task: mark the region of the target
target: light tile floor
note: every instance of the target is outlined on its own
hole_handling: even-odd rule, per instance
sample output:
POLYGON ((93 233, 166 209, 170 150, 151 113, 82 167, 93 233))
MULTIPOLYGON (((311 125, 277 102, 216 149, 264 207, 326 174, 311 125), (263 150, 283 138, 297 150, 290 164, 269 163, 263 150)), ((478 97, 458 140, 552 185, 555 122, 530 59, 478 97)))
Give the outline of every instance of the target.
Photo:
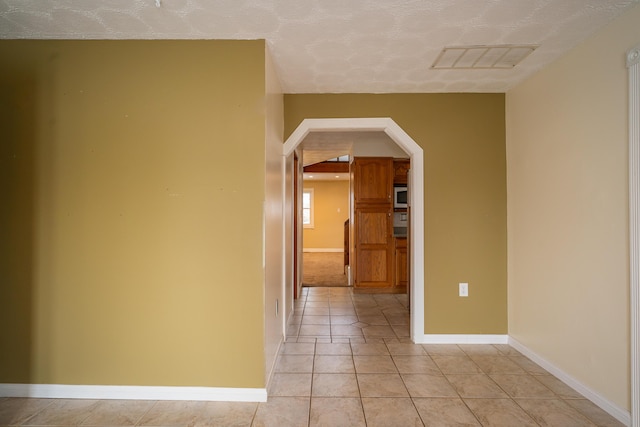
POLYGON ((269 400, 265 403, 190 402, 156 401, 38 399, 0 398, 0 425, 47 426, 275 426, 279 427, 328 426, 550 426, 622 426, 615 419, 512 348, 506 345, 414 345, 409 340, 409 318, 406 295, 354 295, 349 288, 305 288, 299 299, 269 387, 269 400))

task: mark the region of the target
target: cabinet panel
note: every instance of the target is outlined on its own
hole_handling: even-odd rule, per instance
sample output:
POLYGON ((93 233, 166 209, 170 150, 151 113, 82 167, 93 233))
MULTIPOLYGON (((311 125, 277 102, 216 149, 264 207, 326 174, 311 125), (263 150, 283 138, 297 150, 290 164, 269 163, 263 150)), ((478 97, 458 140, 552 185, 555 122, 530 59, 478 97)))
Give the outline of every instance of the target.
POLYGON ((393 287, 393 248, 391 208, 383 205, 377 207, 373 206, 356 209, 355 214, 356 240, 355 287, 393 287))
POLYGON ((365 249, 359 251, 359 259, 360 265, 369 266, 359 270, 358 279, 359 284, 369 283, 369 285, 382 286, 387 286, 387 280, 389 275, 387 261, 388 254, 386 249, 365 249))
POLYGON ((408 286, 409 279, 408 264, 407 239, 406 238, 396 238, 395 251, 395 274, 394 287, 405 288, 408 286))
POLYGON ((357 243, 361 245, 366 245, 377 244, 384 245, 388 244, 389 233, 388 226, 390 222, 388 209, 377 210, 377 209, 362 209, 357 212, 358 221, 357 222, 358 239, 357 243))
POLYGON ((393 158, 367 157, 365 158, 355 158, 353 163, 354 173, 354 200, 356 204, 383 203, 392 203, 393 173, 393 158))

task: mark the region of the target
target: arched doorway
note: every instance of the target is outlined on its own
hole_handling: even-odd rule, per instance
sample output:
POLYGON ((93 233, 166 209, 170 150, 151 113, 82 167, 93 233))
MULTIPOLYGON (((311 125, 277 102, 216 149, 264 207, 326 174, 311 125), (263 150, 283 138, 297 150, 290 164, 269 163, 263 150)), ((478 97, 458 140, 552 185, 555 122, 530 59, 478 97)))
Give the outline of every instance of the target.
POLYGON ((339 119, 306 119, 300 124, 283 145, 283 155, 285 159, 293 155, 294 151, 310 133, 353 132, 383 132, 405 151, 410 155, 411 167, 409 178, 411 184, 409 189, 412 211, 410 227, 411 235, 409 251, 410 265, 411 320, 410 335, 413 342, 418 343, 424 341, 424 171, 423 150, 407 133, 390 118, 343 118, 339 119))

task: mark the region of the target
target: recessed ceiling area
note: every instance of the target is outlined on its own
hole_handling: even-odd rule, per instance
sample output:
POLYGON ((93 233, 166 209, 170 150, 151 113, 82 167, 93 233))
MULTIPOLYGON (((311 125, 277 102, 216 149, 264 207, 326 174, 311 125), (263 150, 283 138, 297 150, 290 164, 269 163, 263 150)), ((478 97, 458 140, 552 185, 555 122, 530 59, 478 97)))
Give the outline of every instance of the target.
MULTIPOLYGON (((383 156, 401 158, 409 158, 409 154, 403 151, 392 138, 382 131, 359 131, 315 131, 309 132, 300 145, 302 149, 302 164, 307 166, 345 155, 354 156, 383 156)), ((303 179, 316 180, 347 180, 350 176, 346 174, 331 173, 327 174, 313 173, 309 174, 305 173, 303 179)))
POLYGON ((266 40, 285 93, 427 93, 450 92, 505 92, 564 54, 619 15, 638 4, 637 0, 347 0, 172 0, 0 0, 0 39, 199 39, 266 40), (516 66, 504 68, 467 67, 463 68, 431 67, 446 46, 516 45, 539 46, 516 66))

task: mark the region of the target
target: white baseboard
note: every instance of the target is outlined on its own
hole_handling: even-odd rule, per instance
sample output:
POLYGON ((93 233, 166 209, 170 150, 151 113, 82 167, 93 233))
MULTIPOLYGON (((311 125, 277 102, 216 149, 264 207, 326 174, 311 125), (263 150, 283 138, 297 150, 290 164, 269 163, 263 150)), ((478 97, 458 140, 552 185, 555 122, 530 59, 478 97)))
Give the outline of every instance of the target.
POLYGON ((509 337, 508 344, 556 377, 615 418, 626 426, 631 426, 631 416, 630 412, 618 406, 565 372, 511 337, 509 337))
POLYGON ((308 253, 317 252, 337 253, 336 252, 342 253, 344 252, 344 248, 303 248, 303 252, 310 252, 308 253))
POLYGON ((476 334, 426 334, 415 344, 508 344, 508 335, 476 334))
POLYGON ((0 397, 60 398, 100 399, 151 400, 184 400, 207 401, 250 402, 267 402, 267 388, 229 388, 207 387, 135 386, 72 385, 50 384, 0 384, 0 397))

